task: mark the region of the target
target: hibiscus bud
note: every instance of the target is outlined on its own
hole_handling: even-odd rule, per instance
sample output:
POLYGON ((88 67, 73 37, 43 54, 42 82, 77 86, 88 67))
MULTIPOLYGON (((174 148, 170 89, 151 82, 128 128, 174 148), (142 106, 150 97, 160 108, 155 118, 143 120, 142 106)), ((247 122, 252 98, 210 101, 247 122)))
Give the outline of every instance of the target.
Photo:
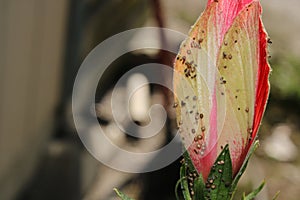
POLYGON ((201 174, 206 181, 213 165, 223 148, 228 145, 232 164, 232 173, 233 177, 237 174, 256 136, 266 104, 269 93, 269 75, 270 69, 267 59, 267 35, 262 24, 261 17, 262 10, 259 0, 209 0, 205 10, 190 31, 189 36, 182 44, 175 61, 174 85, 177 121, 182 138, 195 169, 201 174))

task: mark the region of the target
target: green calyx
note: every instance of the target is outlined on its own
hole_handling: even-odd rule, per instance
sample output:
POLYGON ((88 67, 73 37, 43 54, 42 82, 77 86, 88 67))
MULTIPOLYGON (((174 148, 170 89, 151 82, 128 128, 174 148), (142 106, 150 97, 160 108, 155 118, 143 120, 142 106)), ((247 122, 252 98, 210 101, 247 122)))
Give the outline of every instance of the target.
MULTIPOLYGON (((182 195, 184 200, 232 200, 237 187, 237 184, 245 170, 247 166, 249 160, 251 156, 259 145, 258 141, 255 141, 248 153, 237 175, 233 178, 232 169, 232 165, 229 148, 229 145, 226 145, 220 153, 211 169, 210 173, 205 183, 200 173, 199 175, 191 161, 190 157, 186 151, 184 154, 184 162, 180 170, 180 179, 177 185, 181 184, 182 195)), ((252 192, 246 196, 244 195, 242 200, 250 200, 254 198, 262 189, 264 185, 264 181, 259 187, 252 192)), ((176 187, 176 196, 177 200, 180 199, 178 193, 178 187, 176 187)))

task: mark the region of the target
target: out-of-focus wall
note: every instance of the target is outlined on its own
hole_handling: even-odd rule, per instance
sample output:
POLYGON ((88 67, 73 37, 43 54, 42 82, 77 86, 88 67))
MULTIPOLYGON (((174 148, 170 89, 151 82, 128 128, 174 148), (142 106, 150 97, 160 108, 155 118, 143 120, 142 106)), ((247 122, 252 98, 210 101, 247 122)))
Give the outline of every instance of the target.
POLYGON ((64 42, 66 30, 66 25, 68 1, 64 0, 55 1, 51 0, 0 0, 0 200, 13 199, 17 193, 24 185, 34 171, 39 155, 42 153, 48 138, 53 129, 54 121, 54 112, 58 102, 60 82, 62 69, 62 61, 64 53, 64 42))

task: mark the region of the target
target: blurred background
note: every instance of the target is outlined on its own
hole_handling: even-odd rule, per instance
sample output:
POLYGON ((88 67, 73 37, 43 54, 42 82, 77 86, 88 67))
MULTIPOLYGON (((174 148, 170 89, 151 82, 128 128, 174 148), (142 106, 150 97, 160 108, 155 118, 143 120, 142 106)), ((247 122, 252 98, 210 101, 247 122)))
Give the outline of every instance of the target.
MULTIPOLYGON (((149 26, 160 26, 186 33, 206 6, 205 0, 187 0, 183 1, 165 0, 54 0, 0 0, 0 200, 7 200, 51 200, 75 200, 79 199, 94 200, 116 199, 112 189, 116 186, 133 198, 140 199, 174 199, 174 187, 178 178, 180 162, 176 161, 168 167, 151 173, 133 174, 118 172, 103 165, 91 156, 83 146, 75 130, 72 117, 71 104, 72 89, 76 74, 83 60, 96 45, 114 34, 133 28, 149 26)), ((300 195, 300 87, 300 24, 299 1, 261 0, 264 9, 263 20, 273 43, 270 50, 272 56, 270 60, 273 71, 271 75, 271 93, 267 109, 260 131, 260 146, 240 184, 240 191, 249 191, 265 178, 267 185, 258 198, 262 200, 272 199, 277 191, 282 191, 278 199, 298 200, 300 195)), ((171 65, 174 55, 161 51, 141 51, 129 52, 114 62, 99 85, 95 101, 98 121, 105 129, 112 141, 124 148, 134 147, 146 151, 152 148, 162 146, 170 140, 175 129, 171 94, 163 88, 155 86, 147 88, 136 98, 134 104, 137 109, 147 110, 145 99, 149 104, 158 103, 163 104, 169 113, 166 125, 158 136, 147 142, 123 135, 114 125, 111 112, 108 108, 113 85, 122 74, 133 67, 144 63, 155 62, 171 65)), ((126 94, 126 88, 117 88, 120 99, 119 105, 123 105, 122 96, 126 94)), ((137 114, 135 120, 139 125, 147 122, 143 115, 137 114)), ((163 43, 164 37, 150 38, 163 43)), ((172 44, 179 45, 181 41, 169 40, 172 44)), ((122 113, 123 106, 119 106, 117 112, 122 113)), ((138 42, 138 36, 131 39, 138 42)))

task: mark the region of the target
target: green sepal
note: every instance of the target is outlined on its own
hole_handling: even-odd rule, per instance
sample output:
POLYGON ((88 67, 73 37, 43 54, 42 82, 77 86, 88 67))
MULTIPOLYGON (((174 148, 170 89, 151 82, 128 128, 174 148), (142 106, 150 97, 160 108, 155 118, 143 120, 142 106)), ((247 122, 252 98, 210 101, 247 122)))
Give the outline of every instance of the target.
POLYGON ((181 166, 180 171, 180 176, 181 184, 181 188, 183 195, 184 199, 187 200, 192 200, 189 189, 188 182, 186 174, 187 171, 185 163, 181 166))
POLYGON ((259 142, 257 139, 253 144, 248 153, 239 171, 235 177, 231 185, 230 192, 231 194, 232 192, 232 196, 231 199, 233 199, 234 194, 236 190, 238 182, 245 171, 248 164, 250 158, 258 147, 259 146, 259 142))
POLYGON ((187 177, 188 173, 195 174, 198 176, 194 177, 192 191, 193 189, 194 194, 192 196, 191 194, 192 200, 205 200, 204 197, 204 193, 205 183, 204 183, 202 174, 199 174, 194 166, 189 154, 187 150, 185 148, 184 150, 183 156, 184 158, 184 162, 186 170, 186 175, 187 177))
POLYGON ((245 192, 242 198, 242 200, 253 200, 263 188, 265 184, 265 181, 263 181, 259 187, 250 193, 246 196, 245 197, 245 192))
POLYGON ((195 177, 193 188, 194 194, 193 199, 196 200, 205 200, 204 196, 204 192, 205 186, 202 175, 200 173, 196 179, 195 177))
POLYGON ((192 172, 196 172, 198 175, 198 173, 195 167, 194 166, 194 165, 187 150, 185 148, 184 150, 183 156, 184 158, 184 162, 191 173, 192 172))
POLYGON ((206 182, 206 187, 204 191, 204 195, 205 199, 220 200, 226 200, 230 198, 230 187, 232 183, 232 164, 230 154, 229 147, 230 146, 226 145, 218 157, 211 169, 210 173, 206 182))
POLYGON ((131 198, 126 195, 122 192, 120 191, 116 188, 114 188, 114 190, 118 196, 121 200, 135 200, 131 198))

